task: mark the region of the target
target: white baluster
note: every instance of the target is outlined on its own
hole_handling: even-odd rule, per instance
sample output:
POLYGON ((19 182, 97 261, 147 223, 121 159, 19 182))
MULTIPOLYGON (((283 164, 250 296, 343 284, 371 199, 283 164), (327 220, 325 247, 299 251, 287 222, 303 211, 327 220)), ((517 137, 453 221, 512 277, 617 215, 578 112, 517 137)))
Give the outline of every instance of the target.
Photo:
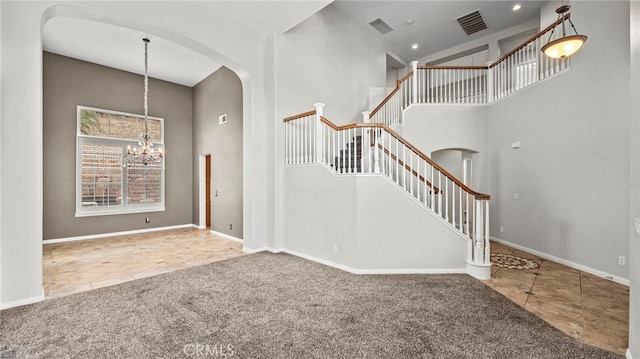
POLYGON ((442 198, 443 194, 442 189, 442 174, 438 169, 438 187, 439 191, 438 196, 438 214, 442 215, 442 198))
POLYGON ((458 198, 459 202, 459 216, 460 226, 459 230, 463 233, 464 233, 464 223, 465 219, 463 218, 462 199, 462 187, 459 187, 459 194, 458 198))
POLYGON ((465 217, 465 223, 467 234, 471 239, 472 236, 470 232, 469 223, 471 217, 470 216, 471 213, 469 205, 469 196, 471 196, 467 193, 465 196, 466 205, 465 208, 466 212, 465 217))
POLYGON ((420 158, 420 160, 423 164, 423 197, 425 206, 428 206, 428 202, 427 183, 427 162, 423 160, 425 159, 420 158))
POLYGON ((452 212, 451 210, 452 216, 452 220, 451 222, 454 227, 456 226, 456 212, 455 193, 455 186, 456 186, 455 182, 452 182, 451 190, 451 194, 452 212))
POLYGON ((434 167, 435 166, 431 165, 431 182, 430 180, 431 188, 431 209, 435 211, 435 205, 434 207, 435 201, 435 191, 434 172, 434 167))
POLYGON ((292 126, 294 126, 295 132, 294 131, 295 141, 295 145, 294 162, 295 164, 299 164, 299 152, 301 147, 302 135, 302 130, 301 126, 302 122, 301 120, 296 120, 295 123, 292 123, 292 126))
POLYGON ((309 128, 308 117, 305 117, 302 121, 304 137, 303 150, 302 155, 303 153, 303 156, 302 163, 305 164, 309 163, 309 149, 308 151, 309 143, 309 128))
POLYGON ((425 72, 425 76, 426 76, 425 80, 426 86, 426 96, 425 103, 432 103, 432 98, 433 74, 431 69, 426 69, 425 72))
POLYGON ((339 174, 340 173, 344 173, 344 158, 346 149, 345 146, 345 138, 346 134, 345 130, 339 130, 338 133, 338 144, 336 148, 336 154, 338 158, 338 162, 337 166, 339 174))
POLYGON ((386 146, 388 152, 388 156, 385 158, 387 159, 388 175, 390 179, 393 179, 392 174, 391 152, 391 145, 392 147, 391 140, 392 136, 391 135, 387 135, 388 141, 388 146, 386 146))
POLYGON ((340 147, 340 131, 336 130, 333 130, 333 150, 332 161, 334 161, 334 171, 335 169, 336 173, 339 172, 339 161, 340 151, 339 153, 340 147))
POLYGON ((449 196, 448 185, 449 181, 448 177, 445 177, 445 190, 444 194, 445 208, 445 219, 448 223, 449 221, 449 210, 448 212, 449 206, 449 196))
POLYGON ((285 158, 285 165, 288 165, 289 163, 288 148, 290 140, 288 136, 289 134, 289 129, 288 122, 284 122, 285 142, 284 154, 285 158))
MULTIPOLYGON (((360 171, 361 173, 365 173, 364 161, 365 155, 365 142, 368 142, 369 139, 363 134, 365 134, 365 130, 364 128, 360 128, 359 132, 360 132, 361 141, 360 146, 360 154, 361 152, 360 161, 360 171)), ((366 147, 370 148, 370 145, 366 147)))

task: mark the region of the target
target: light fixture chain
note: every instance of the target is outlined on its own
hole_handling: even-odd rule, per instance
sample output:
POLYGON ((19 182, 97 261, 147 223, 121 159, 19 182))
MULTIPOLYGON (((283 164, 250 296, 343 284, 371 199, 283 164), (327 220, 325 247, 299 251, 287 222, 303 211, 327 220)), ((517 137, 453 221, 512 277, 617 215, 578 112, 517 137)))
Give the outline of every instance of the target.
POLYGON ((127 152, 124 159, 128 165, 163 165, 163 149, 161 148, 157 150, 153 149, 153 143, 149 131, 148 102, 148 93, 149 89, 148 76, 148 43, 151 41, 147 38, 143 38, 144 46, 144 126, 145 130, 140 136, 138 143, 139 147, 136 148, 128 147, 127 152))
POLYGON ((573 23, 570 18, 568 19, 571 26, 574 31, 575 34, 578 35, 578 33, 573 23))
POLYGON ((145 127, 145 135, 148 135, 148 79, 148 40, 147 40, 143 43, 145 43, 145 49, 144 47, 145 52, 144 54, 145 58, 144 91, 144 105, 145 127))

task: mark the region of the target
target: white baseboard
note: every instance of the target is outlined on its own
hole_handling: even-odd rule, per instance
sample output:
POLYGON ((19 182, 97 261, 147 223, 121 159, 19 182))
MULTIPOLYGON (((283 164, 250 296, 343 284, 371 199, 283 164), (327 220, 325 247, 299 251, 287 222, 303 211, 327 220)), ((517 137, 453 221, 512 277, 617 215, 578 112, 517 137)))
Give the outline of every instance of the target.
POLYGON ((630 286, 630 280, 601 271, 590 267, 542 252, 513 243, 491 236, 490 239, 494 241, 519 250, 523 251, 554 262, 579 270, 602 278, 610 280, 623 285, 630 286))
POLYGON ((210 230, 210 233, 220 237, 234 241, 239 243, 243 243, 243 239, 238 238, 230 235, 212 230, 210 230))
POLYGON ((631 353, 629 349, 627 349, 626 352, 626 358, 628 359, 632 359, 632 357, 631 353))
POLYGON ((243 247, 242 251, 245 253, 250 254, 266 251, 270 250, 266 247, 262 247, 253 249, 254 248, 243 247))
POLYGON ((20 306, 26 305, 43 301, 45 297, 44 292, 44 288, 42 288, 42 291, 40 295, 28 298, 26 298, 18 300, 5 303, 0 303, 0 310, 2 310, 20 306))
POLYGON ((182 224, 184 225, 179 225, 163 227, 158 227, 143 229, 127 231, 98 234, 73 237, 53 239, 43 240, 42 243, 45 244, 49 244, 69 242, 75 241, 101 238, 118 236, 136 234, 177 229, 190 228, 198 228, 198 226, 191 224, 182 224))
MULTIPOLYGON (((358 269, 340 264, 324 259, 298 252, 293 250, 282 248, 277 251, 282 252, 302 258, 338 269, 354 274, 412 274, 437 274, 466 273, 466 268, 443 268, 445 269, 437 268, 409 268, 387 269, 358 269)), ((274 252, 276 250, 270 249, 267 250, 274 252)))

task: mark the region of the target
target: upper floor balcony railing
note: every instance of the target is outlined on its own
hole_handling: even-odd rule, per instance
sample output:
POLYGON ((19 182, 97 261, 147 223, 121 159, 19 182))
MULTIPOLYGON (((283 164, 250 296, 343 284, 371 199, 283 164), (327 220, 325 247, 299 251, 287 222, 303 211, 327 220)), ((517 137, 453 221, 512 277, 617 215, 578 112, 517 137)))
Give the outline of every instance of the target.
POLYGON ((402 122, 402 112, 412 104, 488 104, 499 100, 516 92, 569 69, 569 59, 552 59, 544 55, 540 49, 549 39, 553 40, 563 35, 551 30, 571 15, 567 14, 496 61, 485 66, 418 66, 417 61, 412 62, 412 71, 398 81, 395 89, 370 113, 365 113, 365 122, 381 123, 389 127, 402 122))

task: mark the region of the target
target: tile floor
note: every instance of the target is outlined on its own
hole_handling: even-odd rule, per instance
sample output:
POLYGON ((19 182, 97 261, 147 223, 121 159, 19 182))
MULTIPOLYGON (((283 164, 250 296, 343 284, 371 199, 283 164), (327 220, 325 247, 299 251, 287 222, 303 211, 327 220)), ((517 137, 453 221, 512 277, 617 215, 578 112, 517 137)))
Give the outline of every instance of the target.
POLYGON ((571 336, 585 343, 624 354, 628 345, 629 287, 523 252, 497 243, 491 243, 491 254, 499 253, 510 254, 537 262, 539 268, 521 270, 492 266, 492 279, 483 282, 534 314, 571 336))
POLYGON ((212 234, 206 229, 182 229, 142 234, 43 245, 43 284, 46 297, 50 298, 98 288, 162 273, 213 262, 242 255, 242 244, 212 234))
MULTIPOLYGON (((171 271, 212 262, 242 255, 242 244, 213 235, 206 229, 182 229, 144 234, 44 245, 44 282, 45 294, 48 298, 66 295, 171 271)), ((540 268, 524 270, 492 267, 492 279, 483 282, 539 317, 580 341, 619 353, 624 355, 628 340, 628 320, 629 292, 628 287, 538 257, 497 243, 492 243, 492 253, 510 254, 537 262, 540 268)))

